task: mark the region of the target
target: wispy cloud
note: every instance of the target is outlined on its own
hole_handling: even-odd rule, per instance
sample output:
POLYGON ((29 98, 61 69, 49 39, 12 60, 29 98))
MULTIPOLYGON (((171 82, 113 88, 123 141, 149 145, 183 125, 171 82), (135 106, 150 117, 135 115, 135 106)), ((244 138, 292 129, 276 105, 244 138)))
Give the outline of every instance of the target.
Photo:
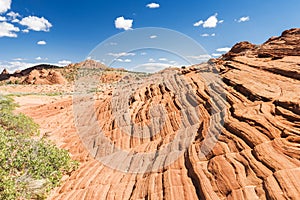
POLYGON ((166 58, 160 58, 157 60, 162 61, 168 61, 168 59, 166 58))
POLYGON ((12 11, 10 11, 10 12, 6 14, 8 16, 12 18, 12 19, 16 19, 17 17, 21 17, 20 14, 12 11))
POLYGON ((224 47, 216 49, 217 52, 226 52, 230 51, 231 48, 229 47, 224 47))
POLYGON ((211 34, 205 33, 200 35, 203 37, 211 37, 209 36, 213 37, 217 34, 213 33, 211 34))
POLYGON ((129 63, 133 60, 129 59, 124 59, 118 58, 120 59, 116 59, 116 61, 121 62, 129 63))
POLYGON ((154 39, 158 37, 157 35, 152 35, 151 34, 150 39, 154 39))
POLYGON ((17 61, 23 61, 28 59, 20 58, 15 58, 12 60, 17 61))
POLYGON ((116 17, 115 23, 115 27, 118 29, 131 30, 133 25, 133 20, 131 19, 126 19, 122 16, 117 18, 116 17))
POLYGON ((249 16, 246 16, 242 17, 237 20, 239 23, 249 21, 250 19, 250 17, 249 16))
POLYGON ((152 9, 156 8, 159 8, 160 6, 160 4, 156 3, 150 3, 145 6, 152 9))
POLYGON ((145 72, 152 73, 162 70, 171 66, 170 64, 162 63, 143 63, 145 64, 138 65, 134 67, 131 69, 130 70, 145 72))
POLYGON ((213 53, 212 56, 215 57, 219 57, 223 54, 217 53, 213 53))
POLYGON ((71 64, 72 62, 68 60, 60 60, 62 61, 58 61, 59 66, 60 65, 65 65, 63 66, 71 64))
POLYGON ((211 56, 207 54, 201 54, 203 55, 199 55, 187 56, 187 58, 189 58, 194 59, 199 61, 203 61, 207 60, 211 58, 211 56))
POLYGON ((130 56, 135 56, 136 54, 135 53, 121 52, 119 53, 108 53, 107 55, 115 57, 130 56))

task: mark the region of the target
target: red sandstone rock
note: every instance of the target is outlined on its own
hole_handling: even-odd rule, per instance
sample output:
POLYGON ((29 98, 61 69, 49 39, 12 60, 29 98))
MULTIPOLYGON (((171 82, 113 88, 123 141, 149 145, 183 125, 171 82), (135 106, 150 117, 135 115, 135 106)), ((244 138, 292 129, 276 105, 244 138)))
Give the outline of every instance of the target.
MULTIPOLYGON (((97 146, 102 147, 95 133, 95 126, 90 125, 92 117, 90 113, 83 109, 82 114, 83 123, 75 128, 72 102, 70 98, 43 105, 23 109, 24 112, 34 118, 40 125, 42 130, 49 133, 48 137, 62 148, 68 149, 73 158, 81 162, 80 168, 72 174, 60 187, 53 191, 49 199, 91 199, 209 199, 213 200, 220 199, 300 199, 300 65, 300 55, 297 51, 300 47, 300 29, 293 29, 283 33, 282 36, 271 39, 259 47, 253 45, 249 43, 239 43, 229 52, 229 56, 209 61, 217 63, 216 67, 205 64, 183 69, 178 71, 179 78, 173 79, 172 70, 164 70, 160 74, 165 77, 164 83, 158 82, 155 75, 145 80, 142 87, 138 88, 126 101, 115 102, 129 106, 130 115, 137 128, 151 123, 152 117, 161 114, 156 110, 153 115, 149 114, 150 109, 159 104, 163 106, 167 112, 164 128, 155 136, 148 138, 132 138, 124 133, 125 123, 122 119, 112 115, 112 95, 108 88, 93 104, 99 125, 104 131, 106 136, 116 145, 129 151, 138 152, 151 152, 164 147, 174 138, 180 128, 182 118, 181 111, 190 108, 186 105, 193 100, 181 101, 185 96, 174 95, 173 88, 177 86, 187 94, 194 95, 199 119, 192 144, 188 147, 187 151, 172 164, 158 171, 141 174, 121 172, 106 166, 92 157, 84 146, 76 131, 84 127, 90 130, 84 135, 80 135, 85 139, 89 139, 97 146), (205 150, 204 141, 216 132, 220 132, 217 142, 208 154, 204 155, 205 150), (204 74, 211 69, 219 70, 222 82, 214 82, 209 85, 204 74), (211 132, 208 131, 211 123, 218 124, 221 120, 220 116, 214 114, 224 105, 225 109, 223 126, 214 127, 211 132), (223 89, 226 95, 214 101, 212 99, 212 94, 223 89), (271 54, 270 58, 258 54, 271 54), (54 108, 64 106, 62 110, 54 108)), ((195 113, 190 112, 190 121, 195 119, 195 113)), ((147 129, 141 129, 142 134, 148 134, 147 129)), ((40 75, 35 71, 33 77, 40 75)))

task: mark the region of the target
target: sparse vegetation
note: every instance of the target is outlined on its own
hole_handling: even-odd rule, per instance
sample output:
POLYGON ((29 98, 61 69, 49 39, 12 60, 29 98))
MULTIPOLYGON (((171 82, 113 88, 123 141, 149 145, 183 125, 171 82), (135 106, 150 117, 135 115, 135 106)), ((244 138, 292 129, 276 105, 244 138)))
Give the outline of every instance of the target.
POLYGON ((61 179, 64 174, 70 174, 77 166, 79 164, 71 159, 67 151, 59 149, 54 145, 42 139, 33 139, 33 136, 38 136, 39 134, 38 125, 34 123, 32 119, 22 114, 14 114, 13 112, 17 105, 11 97, 2 97, 0 100, 0 199, 6 200, 17 199, 45 199, 49 191, 53 188, 59 185, 61 179))

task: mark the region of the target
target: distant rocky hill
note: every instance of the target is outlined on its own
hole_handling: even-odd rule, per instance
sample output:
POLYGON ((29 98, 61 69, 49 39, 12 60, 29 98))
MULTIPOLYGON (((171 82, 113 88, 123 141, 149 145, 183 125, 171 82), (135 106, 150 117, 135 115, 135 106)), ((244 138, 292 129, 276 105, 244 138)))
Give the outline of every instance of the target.
POLYGON ((39 65, 28 68, 21 71, 19 71, 19 70, 12 74, 8 73, 8 72, 5 68, 0 75, 0 82, 4 83, 21 84, 64 84, 67 82, 60 72, 64 70, 60 67, 51 65, 41 64, 43 65, 39 65))
POLYGON ((76 73, 78 69, 84 67, 82 66, 87 66, 99 69, 104 69, 108 70, 109 68, 100 63, 93 60, 85 60, 85 61, 78 63, 71 64, 64 67, 60 67, 52 65, 43 64, 35 66, 19 71, 19 70, 14 73, 10 74, 5 68, 0 75, 0 82, 6 83, 19 84, 38 84, 36 85, 43 84, 64 84, 74 81, 76 73))

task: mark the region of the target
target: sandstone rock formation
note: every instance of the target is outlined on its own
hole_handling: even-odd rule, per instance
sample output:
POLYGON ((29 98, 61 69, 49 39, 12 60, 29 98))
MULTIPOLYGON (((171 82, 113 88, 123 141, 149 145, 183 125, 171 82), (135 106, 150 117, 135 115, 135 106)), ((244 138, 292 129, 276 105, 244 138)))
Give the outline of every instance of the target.
POLYGON ((3 69, 3 72, 2 70, 1 75, 6 75, 10 73, 6 70, 8 69, 3 69))
POLYGON ((67 83, 67 80, 62 76, 61 71, 62 73, 62 68, 56 66, 48 65, 38 65, 22 70, 23 71, 17 70, 15 73, 11 74, 5 69, 3 71, 0 75, 0 81, 7 82, 7 83, 26 84, 63 84, 67 83))
POLYGON ((42 69, 44 70, 34 70, 30 72, 30 73, 25 79, 22 83, 25 84, 49 84, 47 85, 56 84, 63 84, 67 83, 66 79, 60 73, 53 70, 48 70, 42 69))
MULTIPOLYGON (((259 46, 248 43, 239 43, 227 54, 206 64, 192 66, 186 69, 166 70, 144 79, 141 84, 131 85, 138 88, 128 96, 120 92, 121 98, 115 99, 114 89, 106 86, 106 92, 98 96, 87 96, 85 100, 76 103, 93 101, 89 104, 84 104, 80 113, 80 124, 76 120, 77 115, 73 113, 72 99, 66 98, 52 103, 24 109, 22 111, 34 118, 41 126, 41 131, 51 140, 61 147, 69 150, 73 158, 81 162, 80 168, 63 182, 62 186, 53 191, 48 199, 79 199, 212 199, 246 199, 300 199, 300 46, 300 29, 292 29, 283 33, 280 37, 273 38, 259 46), (115 169, 127 163, 126 156, 110 162, 119 165, 114 168, 106 166, 96 159, 110 149, 105 149, 96 129, 100 127, 106 137, 118 147, 134 154, 156 152, 165 147, 173 141, 182 127, 182 122, 193 124, 196 129, 192 132, 183 132, 180 142, 192 137, 192 142, 188 145, 187 150, 172 163, 166 167, 144 173, 127 173, 115 169), (132 120, 134 130, 139 130, 135 138, 125 134, 129 123, 122 117, 112 114, 122 108, 128 109, 128 115, 132 120), (166 113, 163 120, 163 126, 156 128, 161 124, 155 120, 161 120, 161 107, 155 108, 156 105, 161 105, 166 113), (176 95, 175 90, 182 91, 176 95), (164 77, 163 81, 156 77, 164 77), (93 120, 97 120, 96 126, 93 120), (93 152, 88 151, 91 147, 93 152)), ((149 167, 153 169, 161 164, 154 165, 155 161, 168 157, 158 153, 149 167)), ((135 163, 133 159, 128 165, 128 169, 141 167, 143 163, 135 163)), ((182 149, 183 147, 174 146, 170 149, 182 149)))
POLYGON ((232 47, 232 49, 226 54, 222 57, 225 58, 229 59, 232 57, 239 55, 247 55, 248 57, 255 56, 253 57, 279 59, 284 57, 285 56, 299 56, 300 54, 300 49, 299 45, 300 41, 300 29, 296 28, 288 30, 287 30, 283 32, 281 36, 277 37, 272 37, 264 43, 261 45, 255 45, 248 42, 242 42, 238 43, 232 47))

